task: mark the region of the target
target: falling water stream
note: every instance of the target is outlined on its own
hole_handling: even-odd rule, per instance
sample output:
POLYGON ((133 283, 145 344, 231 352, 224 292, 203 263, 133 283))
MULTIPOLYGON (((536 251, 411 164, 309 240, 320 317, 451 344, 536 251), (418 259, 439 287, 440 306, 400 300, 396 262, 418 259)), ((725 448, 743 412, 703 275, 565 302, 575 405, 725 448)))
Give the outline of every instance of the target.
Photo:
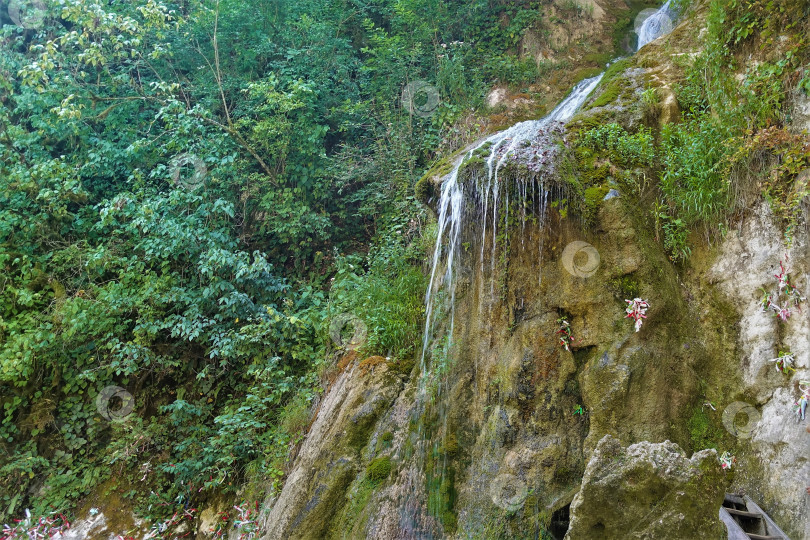
MULTIPOLYGON (((463 184, 459 182, 459 173, 463 165, 480 149, 489 147, 489 154, 486 160, 487 176, 480 199, 482 207, 482 230, 481 263, 483 268, 485 239, 488 216, 491 215, 493 241, 492 245, 493 255, 490 262, 494 265, 495 236, 497 232, 499 195, 499 173, 511 157, 516 158, 519 151, 525 147, 531 148, 538 140, 552 145, 549 135, 562 132, 561 128, 575 114, 602 79, 604 72, 596 76, 583 80, 576 84, 568 96, 550 113, 542 119, 520 122, 503 131, 490 135, 462 154, 442 184, 438 206, 438 231, 433 256, 431 273, 425 300, 426 304, 426 321, 420 365, 424 373, 425 365, 425 354, 431 341, 435 293, 444 285, 449 287, 450 304, 451 308, 449 334, 452 334, 454 322, 452 308, 455 298, 454 265, 458 252, 464 202, 463 184), (437 276, 443 253, 445 257, 444 274, 437 276)), ((637 50, 648 43, 670 31, 675 14, 668 0, 662 7, 643 21, 637 29, 638 39, 637 50)), ((529 170, 540 173, 540 168, 552 164, 544 157, 550 149, 537 152, 527 158, 529 170)), ((534 198, 539 201, 539 219, 544 217, 548 193, 541 184, 534 198)))
MULTIPOLYGON (((487 261, 494 277, 500 206, 509 211, 509 190, 499 178, 505 166, 519 159, 533 173, 532 180, 516 180, 515 192, 524 199, 522 220, 525 224, 527 206, 533 209, 539 230, 543 231, 550 191, 544 181, 544 173, 551 170, 555 153, 559 147, 556 139, 563 135, 565 123, 573 117, 602 79, 604 72, 596 76, 580 81, 557 107, 543 119, 520 122, 503 131, 488 136, 464 152, 456 161, 451 171, 442 181, 438 205, 438 228, 426 298, 426 317, 420 364, 421 377, 417 399, 417 411, 421 418, 428 401, 438 402, 440 394, 448 392, 447 382, 440 383, 442 366, 436 366, 435 351, 437 341, 434 337, 438 308, 446 318, 444 355, 450 347, 455 325, 455 300, 458 258, 461 254, 459 242, 464 225, 465 211, 465 185, 476 192, 470 194, 478 206, 476 216, 480 216, 481 235, 480 266, 482 275, 487 261), (464 165, 473 157, 484 158, 486 176, 467 183, 460 181, 459 175, 464 165), (488 227, 492 239, 488 262, 485 248, 488 227)), ((639 48, 671 30, 675 15, 668 1, 657 11, 642 22, 637 29, 639 48)), ((422 445, 426 442, 425 427, 421 421, 417 436, 422 445)), ((438 469, 439 483, 443 482, 446 473, 446 460, 438 469)), ((418 450, 419 470, 424 470, 424 454, 418 450)), ((446 414, 442 414, 444 424, 442 438, 447 436, 446 414)), ((539 254, 542 254, 542 234, 539 234, 539 254)), ((540 268, 542 261, 538 261, 537 270, 540 279, 540 268)), ((490 292, 495 293, 493 277, 490 292)), ((507 215, 503 223, 509 223, 507 215)))
MULTIPOLYGON (((481 186, 480 199, 483 231, 482 235, 481 260, 482 268, 484 263, 484 248, 488 219, 491 219, 492 234, 494 239, 497 233, 498 211, 500 193, 499 174, 511 157, 517 157, 518 152, 526 148, 534 149, 536 141, 541 141, 553 144, 548 138, 555 130, 559 131, 563 124, 573 116, 600 81, 603 74, 579 82, 568 96, 547 116, 539 120, 531 120, 518 123, 505 130, 489 136, 463 154, 456 162, 452 170, 442 184, 438 210, 438 232, 433 257, 432 268, 426 298, 426 323, 421 360, 421 366, 424 371, 425 354, 432 336, 433 312, 434 308, 433 295, 444 285, 449 286, 449 301, 451 308, 449 334, 452 334, 454 321, 452 308, 455 298, 454 264, 458 255, 464 200, 464 186, 459 180, 459 173, 464 163, 480 149, 488 147, 489 154, 486 160, 487 177, 481 186), (443 253, 445 257, 443 275, 437 276, 443 253)), ((529 167, 537 172, 550 161, 541 149, 529 157, 529 167)), ((544 216, 547 192, 541 182, 534 194, 539 206, 539 215, 544 216)), ((493 239, 492 246, 493 253, 490 262, 494 265, 496 243, 493 239)))
POLYGON ((661 36, 670 32, 673 27, 673 21, 676 19, 677 15, 671 5, 671 0, 668 0, 664 5, 642 22, 637 30, 638 38, 637 50, 645 45, 661 36))

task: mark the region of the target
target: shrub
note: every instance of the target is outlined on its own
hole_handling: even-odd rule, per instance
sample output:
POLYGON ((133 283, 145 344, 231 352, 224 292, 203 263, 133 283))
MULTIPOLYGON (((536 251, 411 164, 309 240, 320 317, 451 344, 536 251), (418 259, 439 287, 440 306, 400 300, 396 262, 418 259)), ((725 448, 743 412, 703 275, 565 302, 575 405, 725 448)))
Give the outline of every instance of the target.
POLYGON ((706 116, 696 120, 690 120, 682 124, 664 126, 661 146, 664 169, 661 178, 661 188, 670 207, 684 223, 686 227, 702 221, 714 224, 720 219, 728 205, 729 183, 723 172, 723 160, 728 151, 725 142, 731 135, 728 128, 706 116))
POLYGON ((594 128, 584 133, 579 145, 597 152, 605 152, 611 161, 618 165, 626 168, 637 167, 648 167, 654 164, 656 156, 654 141, 651 132, 647 129, 642 129, 634 134, 630 134, 622 127, 614 122, 594 128))

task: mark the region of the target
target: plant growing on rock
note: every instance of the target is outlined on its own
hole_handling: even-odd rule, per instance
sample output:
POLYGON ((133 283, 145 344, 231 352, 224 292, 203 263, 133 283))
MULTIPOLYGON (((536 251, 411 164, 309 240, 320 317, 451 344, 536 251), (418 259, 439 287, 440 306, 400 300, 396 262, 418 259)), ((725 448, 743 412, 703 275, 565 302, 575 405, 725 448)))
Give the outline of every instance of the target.
POLYGON ((384 456, 372 460, 367 469, 367 478, 372 482, 376 484, 380 483, 388 477, 391 471, 391 460, 389 456, 384 456))
POLYGON ((806 297, 793 285, 790 279, 789 271, 786 266, 788 259, 787 254, 784 261, 780 261, 780 272, 773 276, 777 278, 778 286, 778 290, 775 295, 762 288, 763 296, 761 302, 763 311, 773 311, 775 316, 783 322, 790 318, 793 308, 801 310, 801 303, 806 302, 806 297), (781 306, 777 302, 784 302, 781 306))
POLYGON ((780 295, 783 291, 787 296, 789 302, 793 302, 796 307, 799 307, 800 303, 806 300, 799 290, 797 289, 791 284, 789 275, 782 261, 780 261, 780 273, 774 275, 778 280, 780 295))

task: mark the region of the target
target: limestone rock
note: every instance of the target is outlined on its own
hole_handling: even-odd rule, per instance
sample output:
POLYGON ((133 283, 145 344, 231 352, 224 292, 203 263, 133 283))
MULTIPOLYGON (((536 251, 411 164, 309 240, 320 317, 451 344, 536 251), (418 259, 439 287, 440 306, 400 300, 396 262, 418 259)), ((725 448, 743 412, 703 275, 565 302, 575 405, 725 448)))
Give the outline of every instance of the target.
POLYGON ((739 461, 733 491, 757 494, 758 503, 791 537, 810 538, 809 497, 805 491, 810 465, 807 456, 809 435, 806 429, 809 423, 799 422, 791 407, 799 395, 799 381, 810 378, 810 318, 805 307, 785 322, 780 322, 772 315, 761 310, 762 289, 773 290, 776 282, 774 275, 779 272, 779 262, 787 257, 792 278, 797 287, 804 292, 810 283, 810 236, 799 227, 791 246, 786 243, 768 204, 763 202, 753 207, 744 221, 727 235, 706 277, 733 307, 739 317, 736 361, 730 364, 724 362, 717 365, 718 378, 739 377, 738 390, 726 392, 726 398, 717 405, 725 409, 738 400, 761 410, 761 417, 751 424, 750 437, 740 439, 740 448, 736 453, 739 461), (771 361, 782 350, 794 353, 796 371, 789 376, 779 373, 771 361))
POLYGON ((606 435, 598 444, 586 468, 581 488, 571 504, 571 523, 565 539, 570 540, 597 538, 605 540, 635 538, 725 538, 725 531, 716 511, 723 502, 726 481, 715 450, 705 450, 695 453, 689 460, 678 445, 669 441, 661 443, 640 442, 624 448, 616 438, 606 435))
POLYGON ((264 506, 269 509, 262 527, 266 532, 265 539, 286 538, 321 538, 326 537, 331 518, 344 506, 347 488, 363 470, 358 463, 358 453, 366 444, 381 413, 389 408, 402 387, 383 362, 374 370, 366 371, 354 364, 342 371, 322 401, 317 414, 280 494, 266 501, 264 506))
POLYGON ((796 90, 793 95, 793 100, 794 104, 793 111, 793 121, 791 127, 795 132, 800 133, 804 131, 810 132, 810 96, 809 96, 800 90, 796 90))

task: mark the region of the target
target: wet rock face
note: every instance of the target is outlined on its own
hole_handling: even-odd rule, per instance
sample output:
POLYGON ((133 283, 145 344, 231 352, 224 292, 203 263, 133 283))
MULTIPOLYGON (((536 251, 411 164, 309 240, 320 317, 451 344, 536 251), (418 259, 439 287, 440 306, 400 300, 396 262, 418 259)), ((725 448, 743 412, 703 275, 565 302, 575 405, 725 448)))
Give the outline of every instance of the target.
POLYGON ((322 401, 317 414, 280 494, 264 503, 269 510, 262 526, 266 540, 280 538, 324 538, 329 536, 331 520, 347 505, 348 488, 356 478, 364 475, 363 465, 374 456, 361 454, 361 450, 368 444, 378 417, 388 409, 401 389, 399 378, 390 372, 384 362, 366 371, 353 363, 342 371, 322 401))
POLYGON ((571 504, 571 521, 566 540, 601 538, 605 540, 636 538, 725 538, 725 529, 718 517, 717 509, 721 506, 727 481, 720 466, 715 450, 702 450, 687 459, 682 449, 670 441, 655 444, 646 441, 625 447, 616 439, 607 434, 598 444, 586 468, 581 489, 571 504))
POLYGON ((737 386, 725 394, 721 407, 726 408, 735 401, 754 407, 760 414, 749 423, 749 432, 739 438, 738 467, 733 490, 750 494, 792 538, 810 538, 810 498, 805 491, 810 473, 808 421, 801 422, 793 410, 793 403, 800 397, 799 382, 810 378, 810 315, 805 304, 784 323, 761 308, 762 290, 774 291, 780 261, 786 260, 792 282, 806 295, 810 285, 810 238, 806 229, 798 228, 791 246, 786 244, 767 203, 759 203, 737 229, 730 232, 720 248, 720 252, 707 274, 708 281, 732 304, 739 317, 738 351, 732 362, 716 362, 711 365, 717 379, 738 378, 737 386), (780 351, 788 351, 794 355, 794 372, 783 374, 775 369, 773 360, 780 351))

